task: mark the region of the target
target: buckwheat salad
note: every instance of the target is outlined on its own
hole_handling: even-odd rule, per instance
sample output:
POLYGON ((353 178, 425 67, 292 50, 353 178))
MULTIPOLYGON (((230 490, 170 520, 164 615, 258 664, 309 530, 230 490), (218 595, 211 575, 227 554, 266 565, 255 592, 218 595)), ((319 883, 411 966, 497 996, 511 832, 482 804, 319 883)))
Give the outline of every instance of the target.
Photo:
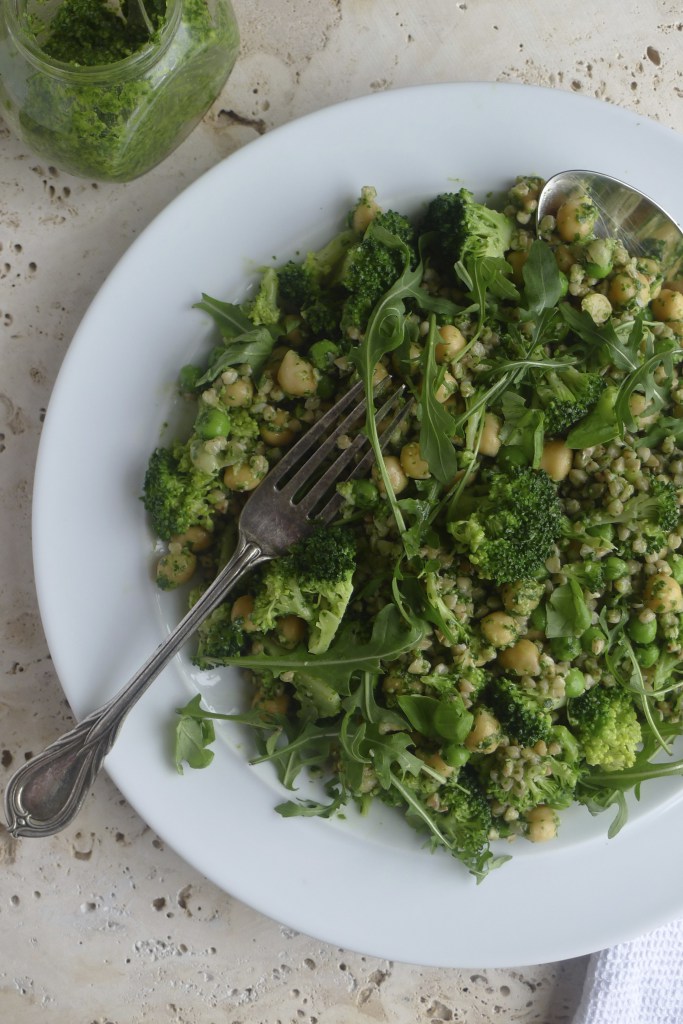
POLYGON ((240 510, 251 492, 300 435, 360 379, 370 402, 366 430, 376 461, 370 476, 339 485, 344 501, 339 519, 249 575, 200 628, 192 659, 201 670, 237 665, 253 681, 253 704, 237 716, 206 709, 198 695, 177 712, 177 768, 208 766, 216 719, 231 718, 252 727, 257 762, 270 762, 293 797, 276 807, 280 814, 331 817, 352 803, 364 811, 376 800, 397 809, 433 848, 445 848, 479 880, 507 858, 505 840, 550 841, 557 833, 563 810, 577 803, 593 814, 610 808, 609 835, 625 824, 628 792, 659 776, 683 774, 673 746, 683 727, 683 382, 679 376, 683 330, 683 281, 674 255, 652 238, 646 256, 632 257, 618 240, 595 236, 597 211, 585 193, 568 194, 554 214, 537 225, 535 212, 542 179, 526 176, 513 182, 499 204, 486 205, 465 188, 436 195, 410 216, 384 208, 374 188, 364 188, 338 232, 323 248, 265 268, 247 300, 235 303, 204 295, 197 307, 214 320, 219 340, 203 366, 184 366, 178 388, 195 412, 191 432, 151 454, 142 496, 154 532, 165 546, 155 577, 162 590, 186 586, 192 604, 233 553, 240 510), (402 385, 410 410, 382 455, 372 411, 376 386, 402 385), (313 801, 296 794, 303 773, 319 778, 324 796, 313 801))

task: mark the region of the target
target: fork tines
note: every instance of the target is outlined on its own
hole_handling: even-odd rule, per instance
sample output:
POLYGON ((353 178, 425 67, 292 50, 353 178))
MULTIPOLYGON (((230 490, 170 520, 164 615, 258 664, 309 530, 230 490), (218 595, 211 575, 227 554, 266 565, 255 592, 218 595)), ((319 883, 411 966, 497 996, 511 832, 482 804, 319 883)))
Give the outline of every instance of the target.
MULTIPOLYGON (((336 485, 341 482, 362 477, 370 472, 374 462, 374 453, 362 428, 367 406, 362 382, 359 382, 314 425, 269 474, 270 482, 280 499, 285 498, 293 509, 310 520, 330 521, 339 510, 344 499, 336 492, 336 485), (355 431, 353 439, 343 450, 337 446, 340 438, 355 431)), ((379 438, 382 451, 409 411, 410 402, 398 405, 405 389, 402 385, 392 393, 375 414, 375 422, 383 427, 379 438)))

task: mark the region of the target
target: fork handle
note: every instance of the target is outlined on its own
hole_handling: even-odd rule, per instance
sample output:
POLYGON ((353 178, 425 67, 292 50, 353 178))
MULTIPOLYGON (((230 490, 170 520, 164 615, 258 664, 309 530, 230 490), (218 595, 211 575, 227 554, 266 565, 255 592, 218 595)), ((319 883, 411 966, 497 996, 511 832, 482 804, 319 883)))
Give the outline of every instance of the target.
POLYGON ((247 570, 268 559, 259 546, 241 536, 236 551, 221 572, 175 628, 120 692, 16 771, 10 779, 5 792, 5 809, 8 831, 15 837, 38 837, 52 835, 62 830, 74 819, 116 738, 126 716, 165 666, 247 570))

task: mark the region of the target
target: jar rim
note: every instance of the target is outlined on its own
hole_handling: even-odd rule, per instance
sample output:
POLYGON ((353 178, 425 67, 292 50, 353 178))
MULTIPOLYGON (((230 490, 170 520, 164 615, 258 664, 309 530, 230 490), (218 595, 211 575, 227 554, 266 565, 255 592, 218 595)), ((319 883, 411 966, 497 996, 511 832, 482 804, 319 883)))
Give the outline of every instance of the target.
POLYGON ((26 25, 19 8, 22 0, 4 0, 8 31, 15 45, 38 70, 59 79, 95 83, 110 80, 113 72, 120 79, 134 78, 158 60, 160 56, 168 47, 176 31, 181 18, 183 0, 167 0, 166 15, 162 26, 146 45, 125 57, 111 62, 92 65, 76 65, 55 59, 44 52, 26 25))

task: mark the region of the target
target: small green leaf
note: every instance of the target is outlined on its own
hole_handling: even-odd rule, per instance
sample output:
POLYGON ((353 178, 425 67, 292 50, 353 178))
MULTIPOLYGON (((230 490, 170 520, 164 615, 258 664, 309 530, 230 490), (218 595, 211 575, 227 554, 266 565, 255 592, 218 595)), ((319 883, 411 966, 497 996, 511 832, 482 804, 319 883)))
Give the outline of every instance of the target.
POLYGON ((571 577, 567 583, 555 589, 552 593, 546 605, 547 622, 545 631, 547 638, 575 636, 580 637, 591 624, 592 618, 586 603, 581 586, 575 578, 571 577))
POLYGON ((549 245, 541 240, 534 240, 531 245, 522 272, 524 282, 526 306, 530 312, 538 314, 544 310, 556 306, 563 294, 564 286, 556 260, 552 250, 549 245))

